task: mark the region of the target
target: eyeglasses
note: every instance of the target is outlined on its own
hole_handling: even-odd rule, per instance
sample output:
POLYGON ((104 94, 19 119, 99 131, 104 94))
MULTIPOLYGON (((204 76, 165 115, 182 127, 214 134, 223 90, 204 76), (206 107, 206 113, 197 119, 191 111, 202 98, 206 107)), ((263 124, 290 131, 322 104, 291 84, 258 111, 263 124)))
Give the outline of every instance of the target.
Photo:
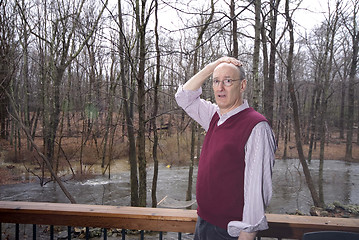
POLYGON ((220 84, 222 82, 224 86, 228 87, 232 86, 235 81, 239 81, 239 79, 226 79, 222 81, 216 79, 214 80, 213 81, 213 86, 218 87, 220 84))

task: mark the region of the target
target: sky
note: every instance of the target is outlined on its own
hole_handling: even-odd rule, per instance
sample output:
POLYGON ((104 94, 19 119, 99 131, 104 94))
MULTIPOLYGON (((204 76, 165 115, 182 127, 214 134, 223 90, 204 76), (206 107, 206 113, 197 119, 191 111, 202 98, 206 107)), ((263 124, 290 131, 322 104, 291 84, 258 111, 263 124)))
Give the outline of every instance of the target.
POLYGON ((296 21, 301 25, 307 29, 311 29, 316 26, 320 24, 324 19, 325 21, 325 15, 327 14, 328 10, 328 6, 330 7, 331 11, 333 11, 335 6, 336 0, 303 0, 303 1, 300 6, 300 9, 298 9, 295 15, 296 21))
MULTIPOLYGON (((335 5, 336 0, 302 0, 300 7, 296 11, 294 16, 294 20, 304 29, 309 30, 313 28, 326 18, 324 16, 328 9, 328 3, 333 10, 335 5)), ((178 29, 182 26, 177 13, 172 9, 168 7, 161 8, 160 23, 164 28, 172 30, 178 29)), ((209 0, 192 0, 191 5, 209 5, 209 0)), ((218 0, 217 5, 222 5, 228 13, 228 6, 224 5, 224 0, 218 0)), ((281 5, 284 9, 284 6, 285 0, 281 0, 281 5)), ((188 15, 189 19, 194 16, 188 15)), ((162 2, 172 2, 168 1, 162 0, 162 2)), ((244 5, 243 2, 239 4, 244 5)), ((183 9, 179 4, 178 6, 183 9)))

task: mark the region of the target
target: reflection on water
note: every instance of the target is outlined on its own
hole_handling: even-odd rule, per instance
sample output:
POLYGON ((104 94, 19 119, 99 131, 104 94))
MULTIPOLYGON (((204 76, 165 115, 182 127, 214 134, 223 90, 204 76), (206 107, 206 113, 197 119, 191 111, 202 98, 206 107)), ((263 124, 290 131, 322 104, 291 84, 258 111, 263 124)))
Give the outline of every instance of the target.
MULTIPOLYGON (((308 213, 312 202, 310 194, 305 182, 305 178, 298 160, 277 160, 273 170, 273 197, 267 212, 276 213, 282 213, 293 212, 297 209, 304 213, 308 213)), ((92 179, 81 181, 68 180, 64 184, 78 203, 114 205, 130 205, 130 194, 129 173, 127 170, 113 175, 109 181, 108 176, 98 176, 92 179)), ((326 204, 335 201, 339 201, 345 204, 359 204, 359 163, 350 163, 334 161, 325 161, 324 166, 324 196, 326 204)), ((35 201, 60 202, 68 203, 69 202, 57 184, 51 182, 42 187, 37 182, 0 186, 0 200, 35 201)), ((167 196, 174 199, 181 200, 185 199, 187 187, 188 167, 177 167, 167 168, 164 166, 160 166, 159 173, 157 198, 159 202, 163 197, 167 196)), ((309 167, 310 167, 313 179, 317 186, 319 161, 313 160, 309 167)), ((147 187, 151 186, 153 167, 148 167, 148 182, 147 187)), ((149 207, 151 204, 151 193, 149 188, 147 202, 149 207)), ((195 198, 195 183, 194 181, 193 194, 193 198, 195 198)), ((197 169, 195 169, 194 180, 196 176, 197 169)))
MULTIPOLYGON (((286 213, 298 210, 304 213, 308 213, 312 204, 312 199, 308 188, 306 184, 304 175, 299 160, 277 160, 273 172, 273 197, 270 205, 267 211, 274 213, 286 213)), ((323 185, 324 199, 325 203, 333 203, 335 200, 346 204, 359 204, 359 163, 349 163, 341 161, 328 160, 324 162, 323 179, 323 185)), ((317 190, 319 175, 319 160, 313 160, 309 166, 313 180, 317 190)))

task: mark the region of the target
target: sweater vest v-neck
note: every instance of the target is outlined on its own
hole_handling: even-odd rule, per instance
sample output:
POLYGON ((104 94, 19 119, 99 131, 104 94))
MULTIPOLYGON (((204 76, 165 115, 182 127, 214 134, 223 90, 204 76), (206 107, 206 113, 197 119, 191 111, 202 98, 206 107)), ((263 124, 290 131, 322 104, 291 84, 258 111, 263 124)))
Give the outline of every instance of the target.
POLYGON ((211 120, 210 125, 204 140, 199 162, 196 189, 196 196, 198 204, 197 212, 200 217, 210 223, 227 230, 227 224, 231 221, 242 221, 244 202, 244 184, 245 162, 245 146, 254 126, 263 121, 267 121, 266 118, 257 112, 252 108, 248 108, 228 118, 223 124, 217 126, 219 116, 216 112, 211 120))

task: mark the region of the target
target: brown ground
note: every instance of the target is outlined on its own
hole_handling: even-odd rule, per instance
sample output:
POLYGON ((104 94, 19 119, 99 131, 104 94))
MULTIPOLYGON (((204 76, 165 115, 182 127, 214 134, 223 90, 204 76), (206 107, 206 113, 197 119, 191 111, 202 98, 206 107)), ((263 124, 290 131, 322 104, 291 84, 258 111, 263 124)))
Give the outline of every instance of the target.
MULTIPOLYGON (((325 149, 324 160, 345 160, 346 143, 344 139, 339 139, 334 133, 331 139, 330 139, 328 144, 325 145, 325 149)), ((294 141, 294 135, 291 140, 288 144, 287 151, 287 158, 290 159, 294 158, 298 158, 298 154, 295 142, 294 141)), ((353 159, 349 161, 359 162, 359 144, 353 142, 352 149, 352 153, 353 159)), ((277 152, 276 153, 276 159, 282 159, 284 151, 284 143, 282 139, 279 139, 277 152)), ((320 144, 318 141, 316 149, 313 149, 312 155, 312 159, 319 159, 320 149, 320 144)), ((309 149, 309 145, 305 144, 303 147, 304 154, 307 159, 309 149)))

